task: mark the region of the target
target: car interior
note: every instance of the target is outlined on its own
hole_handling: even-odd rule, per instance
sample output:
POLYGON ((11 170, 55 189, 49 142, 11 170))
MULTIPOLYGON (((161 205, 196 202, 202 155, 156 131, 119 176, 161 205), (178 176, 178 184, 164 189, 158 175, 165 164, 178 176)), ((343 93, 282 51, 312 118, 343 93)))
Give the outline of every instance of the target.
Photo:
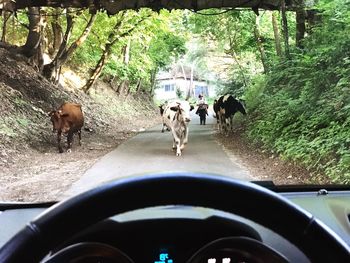
POLYGON ((0 256, 1 262, 188 262, 346 262, 349 258, 349 190, 341 189, 299 189, 293 186, 282 190, 267 183, 263 186, 250 182, 244 182, 222 176, 193 173, 166 173, 162 174, 152 174, 117 180, 56 204, 16 205, 1 206, 0 223, 7 226, 0 234, 1 245, 0 256))

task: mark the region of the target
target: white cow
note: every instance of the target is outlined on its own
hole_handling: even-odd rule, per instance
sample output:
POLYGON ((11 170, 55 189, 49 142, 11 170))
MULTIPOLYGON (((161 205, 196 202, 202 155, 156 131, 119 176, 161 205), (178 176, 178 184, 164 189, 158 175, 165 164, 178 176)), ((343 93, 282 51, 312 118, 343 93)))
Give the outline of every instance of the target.
POLYGON ((190 105, 188 101, 172 101, 167 104, 164 111, 163 116, 163 122, 169 129, 172 133, 173 137, 173 149, 176 149, 176 156, 181 156, 181 150, 183 150, 185 145, 188 141, 188 124, 191 120, 190 116, 190 112, 194 107, 190 105))

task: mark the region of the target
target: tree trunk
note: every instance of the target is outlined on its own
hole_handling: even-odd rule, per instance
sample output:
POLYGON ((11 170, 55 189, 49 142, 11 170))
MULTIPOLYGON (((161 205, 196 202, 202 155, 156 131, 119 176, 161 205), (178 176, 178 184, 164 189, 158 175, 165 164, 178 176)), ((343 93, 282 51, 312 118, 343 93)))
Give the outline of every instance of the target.
POLYGON ((274 34, 275 44, 276 52, 277 56, 282 57, 282 48, 281 43, 280 34, 277 21, 276 14, 273 10, 272 13, 272 22, 274 34))
POLYGON ((141 89, 142 85, 142 80, 140 77, 137 82, 136 89, 136 93, 139 93, 141 89))
MULTIPOLYGON (((112 50, 113 45, 120 39, 130 35, 141 23, 146 17, 141 18, 138 22, 136 22, 134 26, 130 28, 126 31, 122 33, 120 32, 120 28, 122 24, 124 18, 125 12, 122 12, 119 21, 118 21, 110 32, 108 39, 101 57, 98 63, 92 73, 91 76, 87 82, 82 88, 82 89, 86 94, 88 91, 93 85, 100 75, 107 61, 112 50)), ((120 90, 120 94, 124 92, 123 90, 120 90)))
POLYGON ((7 21, 8 21, 12 14, 12 13, 4 11, 3 12, 3 22, 2 31, 1 42, 6 42, 7 25, 7 21))
POLYGON ((128 38, 128 40, 126 46, 124 47, 123 56, 124 54, 123 63, 126 65, 128 65, 130 60, 130 50, 131 42, 131 38, 128 38))
POLYGON ((30 58, 35 55, 39 46, 41 40, 40 23, 41 16, 40 13, 40 8, 35 7, 31 7, 29 8, 28 9, 29 29, 29 30, 26 42, 22 47, 22 52, 26 57, 30 58))
POLYGON ((285 0, 282 0, 281 3, 281 8, 282 22, 283 34, 284 38, 285 56, 288 59, 290 59, 289 40, 288 23, 287 17, 286 14, 286 7, 285 0))
POLYGON ((43 70, 43 74, 47 79, 53 83, 57 83, 59 79, 59 75, 58 73, 60 70, 59 59, 60 57, 66 49, 67 44, 69 40, 73 27, 73 18, 70 14, 69 10, 67 10, 66 13, 66 24, 67 22, 65 34, 55 57, 51 62, 50 64, 45 65, 43 70))
POLYGON ((29 58, 34 65, 36 66, 39 71, 41 71, 43 64, 43 48, 41 47, 41 43, 43 39, 42 34, 45 24, 41 16, 40 12, 40 8, 36 7, 28 8, 29 30, 26 42, 20 49, 22 54, 29 58))
POLYGON ((51 57, 57 56, 56 55, 63 41, 63 30, 58 20, 58 15, 53 17, 54 21, 51 22, 52 31, 53 37, 52 44, 52 48, 48 50, 51 57))
POLYGON ((153 71, 152 69, 150 80, 151 84, 151 88, 149 93, 151 96, 154 95, 154 92, 156 84, 156 77, 158 70, 159 69, 154 69, 153 71))
POLYGON ((321 12, 317 10, 307 10, 306 12, 306 16, 305 18, 307 22, 306 32, 310 35, 313 31, 313 29, 316 25, 321 23, 322 21, 321 12))
MULTIPOLYGON (((109 51, 108 44, 107 44, 104 51, 92 73, 90 77, 86 83, 82 88, 82 89, 86 94, 88 91, 93 85, 96 81, 100 75, 105 64, 109 55, 109 51)), ((119 88, 118 89, 119 91, 119 88)))
POLYGON ((265 73, 268 72, 268 65, 267 58, 264 47, 262 41, 260 32, 259 27, 260 21, 260 17, 258 16, 256 16, 256 19, 254 29, 254 34, 255 38, 260 54, 261 60, 264 70, 265 73))
POLYGON ((238 67, 243 79, 244 85, 247 86, 247 82, 245 72, 244 74, 244 70, 242 66, 234 49, 232 48, 234 47, 231 47, 230 54, 232 56, 238 67))
POLYGON ((297 47, 302 49, 303 47, 303 42, 302 44, 305 34, 306 28, 305 23, 306 13, 304 7, 304 1, 302 0, 300 4, 300 8, 296 11, 296 45, 297 47))
POLYGON ((188 100, 194 93, 193 88, 193 84, 194 66, 193 64, 191 65, 190 78, 189 89, 188 100))
POLYGON ((96 17, 96 13, 91 14, 90 18, 84 30, 80 36, 77 40, 73 42, 69 48, 67 48, 67 44, 73 27, 73 20, 72 15, 71 17, 67 11, 67 26, 65 35, 56 56, 52 62, 45 67, 44 72, 44 76, 51 81, 55 83, 59 82, 59 76, 58 72, 62 66, 79 46, 81 46, 85 41, 90 32, 96 17))
POLYGON ((226 53, 231 57, 233 58, 239 69, 239 71, 242 76, 243 81, 245 86, 247 86, 246 76, 244 72, 244 70, 239 60, 236 52, 235 49, 234 37, 229 37, 229 49, 226 53))

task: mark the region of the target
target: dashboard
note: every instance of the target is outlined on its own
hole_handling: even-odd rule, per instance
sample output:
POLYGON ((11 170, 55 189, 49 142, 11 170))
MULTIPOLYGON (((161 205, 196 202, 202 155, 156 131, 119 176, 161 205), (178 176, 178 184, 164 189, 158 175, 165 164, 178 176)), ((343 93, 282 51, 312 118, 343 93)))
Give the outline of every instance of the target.
MULTIPOLYGON (((183 205, 166 205, 134 210, 109 217, 94 224, 83 230, 51 249, 42 262, 50 263, 61 262, 74 262, 161 263, 232 263, 289 262, 306 263, 311 262, 301 250, 284 237, 257 223, 241 216, 216 209, 183 205)), ((350 246, 350 190, 325 190, 297 191, 293 188, 286 191, 278 190, 279 194, 312 214, 341 237, 350 246)), ((2 229, 0 233, 0 247, 4 245, 12 236, 28 222, 54 204, 49 203, 45 204, 0 204, 0 225, 2 229)), ((256 207, 256 213, 264 213, 264 207, 256 207)), ((287 228, 284 221, 277 222, 287 228)))
MULTIPOLYGON (((278 262, 310 262, 302 252, 287 240, 268 229, 254 222, 238 216, 220 211, 201 207, 171 206, 143 209, 121 214, 102 221, 75 236, 51 252, 52 255, 70 246, 79 244, 74 253, 69 253, 64 257, 74 257, 85 249, 89 250, 91 258, 101 254, 105 261, 98 262, 116 262, 107 260, 121 255, 130 261, 117 261, 117 262, 154 263, 165 263, 186 262, 200 252, 202 254, 193 262, 218 263, 255 262, 267 262, 257 260, 266 257, 270 257, 268 262, 273 262, 271 257, 280 258, 278 262), (106 253, 106 246, 118 252, 112 253, 106 253), (237 247, 239 252, 227 248, 237 247), (260 247, 258 259, 256 253, 260 247)), ((350 191, 329 191, 325 196, 316 191, 310 192, 289 192, 280 194, 312 213, 330 227, 350 245, 350 191)), ((0 215, 0 225, 3 226, 0 235, 0 247, 26 223, 53 204, 48 203, 34 205, 12 204, 2 205, 0 215)))

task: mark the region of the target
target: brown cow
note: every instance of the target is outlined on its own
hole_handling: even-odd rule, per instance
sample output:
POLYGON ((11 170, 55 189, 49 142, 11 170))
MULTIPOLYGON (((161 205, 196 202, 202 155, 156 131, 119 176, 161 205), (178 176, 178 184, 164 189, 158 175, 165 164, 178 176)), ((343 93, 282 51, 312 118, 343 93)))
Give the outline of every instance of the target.
POLYGON ((84 123, 84 119, 82 111, 80 104, 70 103, 64 103, 56 110, 51 111, 49 114, 51 121, 53 125, 53 132, 57 131, 57 139, 59 152, 62 153, 63 151, 61 144, 61 137, 62 133, 67 136, 67 143, 68 145, 67 152, 71 152, 71 146, 73 139, 74 133, 78 133, 79 139, 79 145, 81 145, 81 129, 84 123))

